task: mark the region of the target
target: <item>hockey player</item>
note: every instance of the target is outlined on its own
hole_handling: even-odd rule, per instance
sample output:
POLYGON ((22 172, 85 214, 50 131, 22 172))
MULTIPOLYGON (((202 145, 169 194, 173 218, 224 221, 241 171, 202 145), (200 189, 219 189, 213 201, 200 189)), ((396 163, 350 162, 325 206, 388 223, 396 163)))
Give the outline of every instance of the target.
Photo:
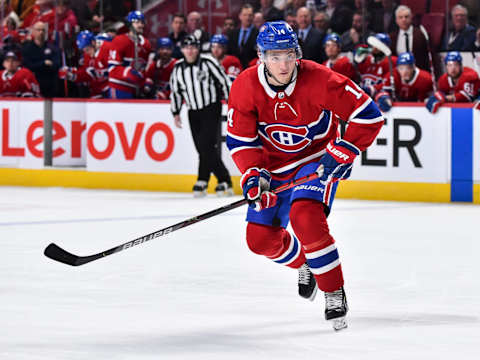
MULTIPOLYGON (((355 52, 354 59, 357 64, 357 70, 361 79, 360 85, 372 98, 375 94, 375 90, 374 86, 382 83, 385 77, 390 71, 388 57, 376 47, 368 48, 362 47, 358 47, 355 52)), ((390 48, 391 42, 389 35, 382 33, 377 33, 374 37, 390 48)), ((392 66, 395 66, 397 58, 396 56, 392 56, 392 66)))
POLYGON ((212 35, 210 42, 211 46, 211 52, 213 57, 217 59, 224 69, 226 74, 230 79, 233 82, 242 70, 242 66, 240 60, 236 56, 230 55, 226 55, 227 48, 228 44, 228 40, 226 36, 222 34, 212 35))
POLYGON ((109 61, 109 97, 114 98, 127 99, 136 97, 140 90, 144 84, 144 73, 151 50, 151 46, 148 40, 142 35, 145 27, 145 18, 143 13, 139 11, 131 11, 127 17, 127 21, 130 27, 130 31, 128 33, 116 36, 113 40, 110 46, 109 61))
POLYGON ((325 52, 328 58, 323 64, 328 67, 337 72, 351 79, 352 80, 356 80, 357 75, 354 66, 346 56, 340 56, 341 48, 342 44, 339 35, 335 33, 330 33, 332 34, 327 35, 324 41, 325 52))
POLYGON ((249 203, 246 234, 248 245, 252 252, 263 255, 277 263, 299 270, 299 295, 312 301, 318 288, 325 292, 326 303, 325 316, 327 320, 334 320, 334 329, 346 328, 345 317, 348 309, 343 286, 344 282, 338 253, 326 220, 331 208, 339 180, 349 178, 355 157, 373 142, 383 123, 383 117, 374 102, 350 79, 312 61, 301 60, 301 52, 296 34, 285 21, 267 22, 261 27, 257 40, 261 64, 247 69, 240 74, 233 84, 228 103, 227 124, 227 145, 234 161, 242 174, 241 183, 244 195, 249 203), (293 178, 298 178, 317 171, 324 171, 321 177, 276 195, 270 190, 293 178), (338 118, 347 119, 349 125, 343 138, 338 137, 338 118), (295 235, 288 233, 285 228, 290 220, 295 235))
POLYGON ((146 78, 144 92, 147 94, 151 93, 151 97, 158 99, 165 100, 169 99, 170 95, 170 88, 169 79, 176 61, 176 59, 172 57, 173 50, 174 48, 173 43, 169 37, 163 37, 157 40, 157 45, 158 49, 155 58, 148 65, 146 71, 146 78))
POLYGON ((40 92, 39 85, 33 73, 26 68, 20 68, 20 62, 17 55, 12 51, 10 51, 5 54, 3 64, 4 70, 0 70, 0 97, 40 97, 40 92))
POLYGON ((478 74, 472 69, 468 67, 463 67, 462 62, 462 57, 460 53, 456 51, 452 51, 447 54, 444 60, 446 68, 446 73, 441 76, 438 81, 438 90, 434 95, 430 96, 426 102, 426 107, 431 113, 435 113, 442 104, 446 102, 473 102, 480 88, 480 80, 478 74))
POLYGON ((415 66, 415 59, 412 53, 406 52, 399 54, 394 72, 394 88, 392 93, 392 87, 390 79, 390 74, 387 74, 384 80, 384 83, 377 86, 378 93, 375 98, 381 110, 387 112, 392 108, 392 94, 394 93, 397 101, 414 101, 412 102, 424 101, 430 95, 433 90, 432 78, 430 73, 415 66))

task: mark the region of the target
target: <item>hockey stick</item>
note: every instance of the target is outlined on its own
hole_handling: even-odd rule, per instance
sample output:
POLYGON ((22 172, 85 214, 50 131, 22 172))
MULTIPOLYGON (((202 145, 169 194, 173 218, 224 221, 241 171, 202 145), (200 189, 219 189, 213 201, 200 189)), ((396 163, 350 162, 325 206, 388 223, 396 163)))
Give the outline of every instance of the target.
POLYGON ((421 25, 418 26, 425 37, 427 41, 427 47, 429 59, 430 72, 432 77, 432 81, 433 89, 434 93, 437 92, 437 87, 435 74, 434 70, 432 52, 430 43, 429 36, 425 28, 421 25))
MULTIPOLYGON (((73 266, 79 266, 119 252, 141 244, 180 229, 223 213, 241 206, 247 203, 247 199, 242 199, 237 201, 194 217, 188 219, 167 227, 142 236, 110 249, 90 256, 78 256, 66 251, 54 243, 49 244, 44 251, 44 255, 56 261, 73 266)), ((299 179, 290 181, 280 186, 273 190, 275 194, 279 193, 317 178, 323 174, 323 167, 315 172, 299 179)))
POLYGON ((395 90, 395 87, 393 71, 392 53, 391 49, 385 44, 374 36, 369 36, 367 39, 367 43, 371 46, 376 48, 382 52, 388 58, 391 89, 393 102, 394 101, 396 100, 395 90))

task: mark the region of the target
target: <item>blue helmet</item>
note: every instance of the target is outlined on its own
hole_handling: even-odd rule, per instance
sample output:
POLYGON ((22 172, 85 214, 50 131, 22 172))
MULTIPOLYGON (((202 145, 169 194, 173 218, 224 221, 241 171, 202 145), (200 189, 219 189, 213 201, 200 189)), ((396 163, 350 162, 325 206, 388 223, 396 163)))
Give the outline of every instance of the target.
POLYGON ((160 48, 168 48, 173 49, 173 43, 170 38, 166 37, 162 37, 157 40, 157 47, 160 48))
POLYGON ((78 49, 82 50, 86 47, 89 46, 93 46, 92 42, 96 39, 93 33, 87 30, 85 30, 80 32, 77 36, 76 42, 78 49))
POLYGON ((96 41, 104 41, 111 42, 113 39, 106 33, 100 33, 96 35, 95 38, 96 41))
POLYGON ((300 59, 302 55, 297 36, 296 34, 289 24, 284 21, 272 21, 266 23, 260 27, 258 36, 257 37, 257 47, 262 54, 269 50, 276 50, 295 49, 298 59, 300 59))
POLYGON ((376 38, 382 42, 389 47, 391 46, 391 40, 389 35, 385 33, 378 33, 375 35, 375 39, 376 38))
POLYGON ((451 61, 459 62, 461 65, 463 60, 461 54, 457 51, 449 51, 445 57, 444 62, 446 64, 451 61))
POLYGON ((342 42, 340 36, 336 33, 331 33, 326 36, 324 40, 324 46, 328 41, 332 41, 335 42, 340 48, 342 44, 342 42))
POLYGON ((415 60, 414 55, 410 52, 406 52, 399 54, 396 65, 398 66, 401 65, 413 65, 415 64, 415 60))
POLYGON ((145 23, 145 18, 144 14, 140 11, 136 10, 138 11, 132 11, 128 13, 127 18, 126 17, 127 22, 131 24, 134 21, 140 21, 144 23, 145 23))
POLYGON ((225 46, 229 45, 228 44, 228 39, 225 35, 221 34, 216 34, 211 37, 210 42, 211 44, 215 43, 225 46))

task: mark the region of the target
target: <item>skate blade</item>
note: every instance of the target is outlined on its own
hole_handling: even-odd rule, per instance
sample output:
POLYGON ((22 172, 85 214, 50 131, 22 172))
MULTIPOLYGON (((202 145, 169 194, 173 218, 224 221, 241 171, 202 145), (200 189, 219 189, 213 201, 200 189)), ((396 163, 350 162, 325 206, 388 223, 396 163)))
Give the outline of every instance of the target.
POLYGON ((330 320, 331 324, 332 322, 332 326, 335 331, 339 331, 344 329, 348 327, 348 325, 346 321, 346 317, 345 316, 337 318, 330 320))
POLYGON ((316 285, 315 288, 312 294, 308 299, 309 301, 313 302, 315 298, 318 291, 318 287, 316 285))
POLYGON ((207 195, 206 191, 194 191, 193 194, 194 198, 201 198, 206 196, 207 195))
POLYGON ((217 197, 229 197, 234 195, 233 189, 229 189, 225 191, 217 191, 216 193, 217 197))

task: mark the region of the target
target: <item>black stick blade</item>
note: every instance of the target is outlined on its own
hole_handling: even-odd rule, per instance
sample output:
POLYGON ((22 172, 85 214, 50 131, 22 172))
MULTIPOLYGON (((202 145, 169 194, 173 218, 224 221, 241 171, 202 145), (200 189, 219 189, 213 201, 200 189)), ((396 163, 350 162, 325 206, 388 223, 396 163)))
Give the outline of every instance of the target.
POLYGON ((55 244, 51 242, 46 248, 44 252, 44 255, 53 260, 67 264, 72 266, 76 266, 81 265, 79 262, 79 257, 66 251, 55 244))

